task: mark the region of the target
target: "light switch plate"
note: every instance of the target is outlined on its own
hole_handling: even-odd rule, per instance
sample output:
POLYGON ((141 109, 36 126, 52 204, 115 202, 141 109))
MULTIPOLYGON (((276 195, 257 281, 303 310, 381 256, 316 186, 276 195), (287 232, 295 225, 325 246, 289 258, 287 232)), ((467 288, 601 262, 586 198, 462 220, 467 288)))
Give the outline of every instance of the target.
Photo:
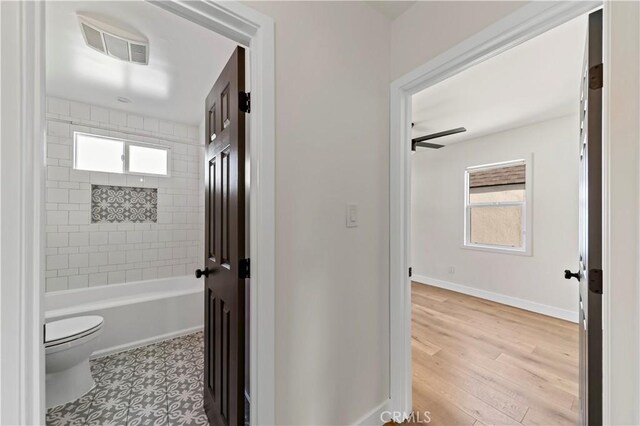
POLYGON ((357 227, 358 225, 358 210, 357 205, 353 204, 348 204, 346 210, 346 227, 350 228, 357 227))

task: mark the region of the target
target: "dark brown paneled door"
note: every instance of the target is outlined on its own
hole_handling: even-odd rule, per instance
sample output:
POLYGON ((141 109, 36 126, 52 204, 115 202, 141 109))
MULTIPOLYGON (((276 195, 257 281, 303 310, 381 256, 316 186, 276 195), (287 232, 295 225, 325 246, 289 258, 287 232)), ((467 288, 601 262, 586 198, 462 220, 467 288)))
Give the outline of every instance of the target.
POLYGON ((579 282, 579 369, 580 419, 582 425, 602 425, 602 276, 602 96, 603 76, 602 53, 602 10, 589 14, 587 43, 582 78, 580 125, 580 178, 579 261, 577 274, 565 271, 565 278, 577 278, 579 282))
POLYGON ((244 422, 245 310, 245 281, 241 266, 245 250, 245 112, 240 111, 240 98, 244 92, 245 74, 245 51, 239 46, 232 55, 206 99, 206 137, 205 240, 205 293, 204 407, 211 425, 239 425, 244 422))

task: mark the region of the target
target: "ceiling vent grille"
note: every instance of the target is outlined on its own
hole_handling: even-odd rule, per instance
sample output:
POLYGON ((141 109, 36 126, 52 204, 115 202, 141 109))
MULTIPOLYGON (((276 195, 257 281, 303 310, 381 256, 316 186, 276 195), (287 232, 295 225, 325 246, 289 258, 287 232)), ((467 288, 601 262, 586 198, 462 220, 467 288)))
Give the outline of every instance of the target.
POLYGON ((109 23, 101 21, 95 18, 84 15, 78 15, 79 17, 81 30, 86 44, 91 48, 109 56, 128 62, 147 65, 149 58, 149 43, 143 36, 120 28, 109 23))

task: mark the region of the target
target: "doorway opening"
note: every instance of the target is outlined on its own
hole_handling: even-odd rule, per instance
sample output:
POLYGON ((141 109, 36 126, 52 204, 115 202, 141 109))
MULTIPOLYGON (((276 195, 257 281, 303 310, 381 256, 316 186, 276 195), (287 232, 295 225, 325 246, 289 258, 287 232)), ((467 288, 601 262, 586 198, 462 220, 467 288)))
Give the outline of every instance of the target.
MULTIPOLYGON (((246 421, 270 423, 273 413, 272 372, 260 366, 272 364, 272 337, 273 243, 273 142, 273 21, 243 6, 191 3, 189 7, 171 2, 156 4, 141 2, 121 4, 70 2, 66 4, 29 7, 25 16, 34 22, 35 34, 25 31, 24 55, 42 58, 43 69, 27 72, 26 85, 38 80, 36 75, 46 76, 47 86, 36 85, 34 91, 45 111, 46 139, 34 138, 36 152, 47 150, 46 169, 33 172, 46 180, 46 217, 40 239, 47 266, 43 266, 42 304, 23 306, 24 315, 60 321, 66 327, 45 327, 35 322, 34 357, 50 368, 50 354, 63 350, 58 334, 71 334, 68 324, 84 327, 79 318, 101 317, 100 323, 81 333, 84 343, 99 344, 91 370, 98 382, 76 415, 101 421, 151 412, 150 400, 134 395, 136 384, 128 380, 113 411, 99 404, 105 398, 113 402, 113 395, 98 395, 114 372, 110 368, 138 371, 143 377, 162 370, 157 379, 156 399, 169 398, 171 392, 167 357, 184 355, 183 339, 196 354, 202 351, 202 336, 179 337, 202 329, 204 302, 202 285, 190 280, 204 255, 204 169, 202 164, 206 118, 204 100, 227 58, 223 40, 232 48, 239 44, 248 45, 246 78, 241 83, 254 91, 254 122, 246 120, 241 131, 252 134, 251 144, 258 144, 235 162, 246 165, 246 205, 252 206, 239 225, 247 242, 242 258, 254 257, 252 281, 263 284, 259 293, 251 292, 242 301, 253 308, 250 321, 232 319, 238 338, 235 361, 240 372, 231 379, 237 381, 241 399, 252 397, 250 408, 239 410, 246 421), (207 45, 211 60, 184 78, 181 72, 197 55, 201 45, 207 45), (183 39, 195 35, 180 48, 163 38, 161 33, 181 28, 183 39), (57 39, 47 32, 47 61, 39 35, 45 31, 59 31, 57 39), (259 179, 261 186, 249 191, 251 181, 259 179), (249 393, 250 385, 259 382, 260 386, 249 393), (63 11, 64 7, 77 7, 83 10, 63 11), (237 15, 247 19, 237 26, 237 15), (72 14, 73 24, 63 23, 72 14), (206 83, 206 89, 194 87, 206 83), (262 339, 258 340, 258 322, 262 339)), ((33 393, 40 396, 19 409, 22 417, 44 424, 45 400, 45 368, 36 370, 33 393)), ((196 416, 201 409, 202 393, 191 402, 193 407, 175 405, 177 415, 196 416)), ((68 417, 71 412, 57 404, 47 415, 68 417)), ((203 358, 191 360, 195 370, 202 370, 203 358)), ((156 415, 170 416, 168 401, 166 410, 158 409, 156 415)), ((192 379, 199 377, 202 391, 202 371, 192 371, 192 379)), ((243 100, 236 93, 227 107, 243 100)))
MULTIPOLYGON (((587 127, 581 101, 587 98, 596 111, 590 117, 601 119, 598 104, 582 86, 589 68, 583 63, 591 10, 574 10, 542 30, 524 29, 501 47, 483 46, 479 35, 392 85, 392 132, 406 142, 399 154, 392 151, 392 187, 398 188, 397 200, 402 209, 392 213, 392 229, 404 230, 392 243, 392 310, 403 308, 402 314, 392 315, 392 341, 407 348, 392 357, 392 404, 410 418, 425 417, 442 424, 514 424, 532 422, 547 424, 576 424, 590 408, 583 403, 589 399, 589 388, 602 405, 602 374, 585 366, 583 314, 582 288, 586 274, 576 275, 565 268, 576 269, 577 259, 586 259, 582 237, 587 215, 599 217, 600 211, 581 214, 585 199, 600 199, 584 189, 582 129, 587 127), (394 296, 394 272, 404 289, 394 296), (403 264, 408 272, 409 280, 399 278, 403 264), (585 377, 599 377, 588 386, 585 377)), ((596 424, 602 413, 596 410, 591 418, 596 424)), ((594 233, 593 241, 599 244, 600 236, 594 233)), ((591 159, 601 167, 599 156, 591 159)), ((600 320, 600 312, 593 309, 594 316, 600 320)), ((601 348, 591 349, 601 357, 601 348)), ((487 30, 495 38, 499 31, 487 30)), ((594 143, 599 147, 601 131, 594 143)))

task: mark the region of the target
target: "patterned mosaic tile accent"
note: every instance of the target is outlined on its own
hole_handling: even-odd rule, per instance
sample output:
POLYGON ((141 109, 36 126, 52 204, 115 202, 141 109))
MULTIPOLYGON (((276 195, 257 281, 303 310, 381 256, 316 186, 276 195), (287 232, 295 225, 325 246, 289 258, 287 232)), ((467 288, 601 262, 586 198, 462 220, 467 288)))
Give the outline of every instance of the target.
POLYGON ((145 188, 99 185, 92 185, 91 194, 91 223, 157 223, 157 203, 158 197, 156 188, 145 188))
POLYGON ((91 367, 96 385, 89 393, 77 400, 48 410, 47 415, 47 426, 82 426, 86 425, 105 426, 140 426, 209 425, 203 406, 203 333, 196 333, 91 361, 91 367))

